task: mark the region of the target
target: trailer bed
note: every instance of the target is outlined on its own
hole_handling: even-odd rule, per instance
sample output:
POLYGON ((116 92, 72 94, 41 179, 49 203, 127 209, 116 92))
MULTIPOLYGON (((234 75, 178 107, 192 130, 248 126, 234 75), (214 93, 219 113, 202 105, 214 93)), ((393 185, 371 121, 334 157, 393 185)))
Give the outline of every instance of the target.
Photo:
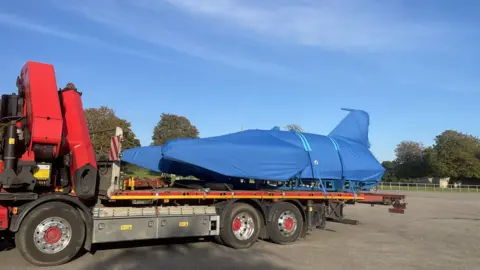
POLYGON ((403 201, 405 200, 405 195, 399 194, 380 193, 370 192, 333 192, 311 191, 303 191, 261 190, 234 190, 228 191, 202 190, 197 190, 185 188, 168 188, 154 188, 135 190, 120 190, 112 192, 109 197, 112 200, 190 200, 194 199, 203 200, 218 200, 241 199, 278 200, 286 199, 305 200, 331 200, 350 201, 360 203, 391 205, 396 209, 395 212, 402 212, 406 205, 403 201))
POLYGON ((364 200, 363 194, 357 194, 345 192, 329 192, 325 193, 321 192, 295 191, 281 191, 261 190, 257 191, 243 190, 221 191, 206 191, 175 188, 163 188, 159 189, 126 191, 121 191, 113 192, 110 197, 113 200, 148 200, 175 199, 179 200, 184 199, 255 199, 326 199, 349 200, 364 200))

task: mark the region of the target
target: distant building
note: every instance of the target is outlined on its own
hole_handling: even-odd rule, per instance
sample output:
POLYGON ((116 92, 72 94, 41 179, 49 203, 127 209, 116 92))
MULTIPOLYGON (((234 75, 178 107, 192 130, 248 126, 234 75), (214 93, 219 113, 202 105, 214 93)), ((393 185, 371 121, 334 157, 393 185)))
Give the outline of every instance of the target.
POLYGON ((438 177, 422 177, 424 178, 419 178, 416 183, 427 184, 432 184, 439 185, 441 189, 442 188, 447 188, 450 180, 450 177, 446 177, 442 178, 438 177))

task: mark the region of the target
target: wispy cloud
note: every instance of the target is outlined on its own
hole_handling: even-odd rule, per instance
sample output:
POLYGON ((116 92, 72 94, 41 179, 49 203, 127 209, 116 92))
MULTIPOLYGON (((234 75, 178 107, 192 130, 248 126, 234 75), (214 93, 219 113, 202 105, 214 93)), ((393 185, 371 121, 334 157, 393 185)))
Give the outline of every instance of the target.
POLYGON ((275 0, 256 1, 252 0, 166 0, 162 1, 146 0, 127 1, 119 0, 88 0, 80 1, 52 0, 58 8, 76 13, 94 22, 114 30, 114 33, 126 35, 159 47, 233 67, 259 72, 292 76, 292 70, 282 64, 282 59, 264 59, 261 54, 253 54, 238 46, 238 42, 249 42, 253 40, 264 49, 273 46, 280 49, 284 45, 298 45, 300 50, 303 46, 338 52, 387 52, 411 50, 433 50, 441 48, 453 40, 457 29, 450 25, 420 17, 414 18, 407 16, 404 8, 391 1, 381 1, 367 0, 361 1, 347 0, 343 1, 329 0, 299 0, 295 1, 275 0))
POLYGON ((115 51, 124 54, 164 63, 168 61, 152 54, 116 45, 106 42, 100 39, 85 35, 78 34, 59 29, 53 26, 39 24, 38 22, 29 21, 19 16, 0 13, 0 24, 18 28, 21 28, 26 30, 43 34, 88 45, 102 48, 115 51))
MULTIPOLYGON (((291 1, 287 2, 277 1, 259 1, 237 0, 166 0, 172 5, 183 11, 196 16, 210 19, 222 24, 226 24, 250 31, 260 38, 273 38, 287 43, 311 46, 316 46, 332 50, 342 50, 368 51, 417 48, 427 44, 438 44, 438 41, 446 39, 456 29, 451 29, 438 22, 414 20, 403 16, 401 8, 388 1, 355 1, 351 0, 343 1, 330 0, 306 1, 291 1)), ((147 2, 153 8, 161 6, 157 1, 140 1, 147 2)))
POLYGON ((15 16, 2 14, 1 23, 10 25, 95 46, 109 48, 119 52, 157 61, 166 61, 158 56, 164 54, 165 49, 231 67, 263 73, 292 77, 305 77, 281 58, 261 54, 258 50, 268 51, 272 47, 281 51, 276 55, 282 55, 282 50, 301 50, 305 47, 344 53, 373 52, 388 53, 401 50, 433 50, 455 41, 455 27, 419 17, 414 18, 407 16, 402 6, 397 6, 394 1, 352 0, 339 1, 333 0, 267 0, 263 1, 247 0, 140 0, 133 1, 119 0, 86 0, 82 1, 62 0, 49 0, 54 6, 71 14, 78 15, 98 25, 101 30, 108 30, 108 37, 121 35, 140 41, 139 46, 150 45, 148 53, 124 47, 108 40, 106 36, 94 36, 96 31, 88 32, 88 36, 76 34, 50 26, 36 24, 15 16))
POLYGON ((206 60, 215 62, 237 68, 244 69, 256 72, 267 73, 278 75, 293 75, 291 71, 286 67, 270 62, 258 60, 242 53, 242 52, 229 49, 228 46, 215 46, 210 43, 207 45, 204 40, 191 38, 188 33, 178 33, 175 29, 170 27, 166 21, 162 19, 161 13, 152 12, 153 5, 158 6, 157 2, 144 1, 132 2, 126 3, 122 1, 109 0, 103 1, 91 1, 87 0, 82 2, 54 1, 55 5, 64 10, 72 11, 82 15, 86 18, 92 21, 112 29, 117 33, 123 34, 141 41, 149 43, 159 47, 172 49, 172 50, 206 60))

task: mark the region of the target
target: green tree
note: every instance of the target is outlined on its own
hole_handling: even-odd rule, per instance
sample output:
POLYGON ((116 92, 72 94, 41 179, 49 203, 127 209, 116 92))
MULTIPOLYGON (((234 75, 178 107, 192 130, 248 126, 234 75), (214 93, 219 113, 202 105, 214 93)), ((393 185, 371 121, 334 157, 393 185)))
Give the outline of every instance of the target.
POLYGON ((412 141, 401 141, 397 146, 395 150, 396 159, 395 161, 399 164, 401 164, 409 162, 422 160, 422 158, 424 147, 421 143, 412 141))
POLYGON ((170 140, 182 138, 198 138, 199 134, 198 130, 195 126, 191 124, 190 120, 183 116, 179 116, 174 114, 170 114, 162 113, 160 120, 154 129, 152 139, 152 145, 162 145, 170 140))
POLYGON ((477 137, 452 130, 447 130, 435 137, 435 143, 428 154, 429 168, 431 168, 432 174, 440 177, 463 178, 480 178, 480 161, 479 157, 480 149, 480 139, 477 137))
POLYGON ((401 178, 417 178, 421 177, 426 176, 426 166, 424 160, 424 152, 425 148, 421 143, 412 141, 401 141, 397 146, 395 150, 396 158, 396 175, 401 178))
POLYGON ((303 132, 304 132, 303 128, 300 125, 296 124, 290 124, 286 126, 285 125, 285 129, 290 131, 303 132))
POLYGON ((124 119, 119 118, 112 109, 105 106, 98 108, 89 108, 84 110, 90 133, 92 133, 91 137, 93 146, 97 155, 108 155, 108 150, 109 152, 111 138, 114 134, 114 127, 121 127, 123 130, 123 136, 122 149, 127 149, 141 146, 140 142, 136 137, 131 128, 131 123, 124 119))
POLYGON ((431 146, 426 148, 425 148, 423 152, 423 158, 425 173, 428 176, 437 176, 438 167, 439 165, 435 149, 431 146))
POLYGON ((382 165, 385 169, 385 172, 382 178, 382 181, 387 182, 398 182, 399 180, 396 173, 397 165, 395 161, 384 161, 383 160, 382 165))

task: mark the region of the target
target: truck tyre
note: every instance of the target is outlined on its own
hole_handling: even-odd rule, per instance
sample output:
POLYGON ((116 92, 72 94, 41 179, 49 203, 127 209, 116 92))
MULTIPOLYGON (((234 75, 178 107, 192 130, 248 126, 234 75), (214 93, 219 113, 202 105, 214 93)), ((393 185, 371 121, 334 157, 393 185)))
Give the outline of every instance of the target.
POLYGON ((220 239, 225 245, 236 249, 245 249, 250 247, 257 241, 260 231, 260 218, 255 208, 245 203, 235 203, 225 215, 225 222, 223 226, 220 230, 220 239))
POLYGON ((53 266, 66 263, 76 256, 83 246, 85 239, 86 230, 85 225, 77 210, 73 207, 67 204, 59 202, 48 202, 35 208, 25 217, 20 226, 19 230, 16 234, 15 239, 16 246, 25 259, 34 265, 39 266, 53 266))
POLYGON ((221 238, 221 236, 219 235, 215 235, 213 238, 214 242, 220 245, 225 245, 225 244, 221 238))
POLYGON ((272 219, 267 225, 267 232, 272 242, 283 245, 290 244, 296 241, 299 237, 303 229, 304 221, 301 213, 299 209, 294 205, 290 203, 286 202, 279 202, 272 211, 274 211, 272 219))

